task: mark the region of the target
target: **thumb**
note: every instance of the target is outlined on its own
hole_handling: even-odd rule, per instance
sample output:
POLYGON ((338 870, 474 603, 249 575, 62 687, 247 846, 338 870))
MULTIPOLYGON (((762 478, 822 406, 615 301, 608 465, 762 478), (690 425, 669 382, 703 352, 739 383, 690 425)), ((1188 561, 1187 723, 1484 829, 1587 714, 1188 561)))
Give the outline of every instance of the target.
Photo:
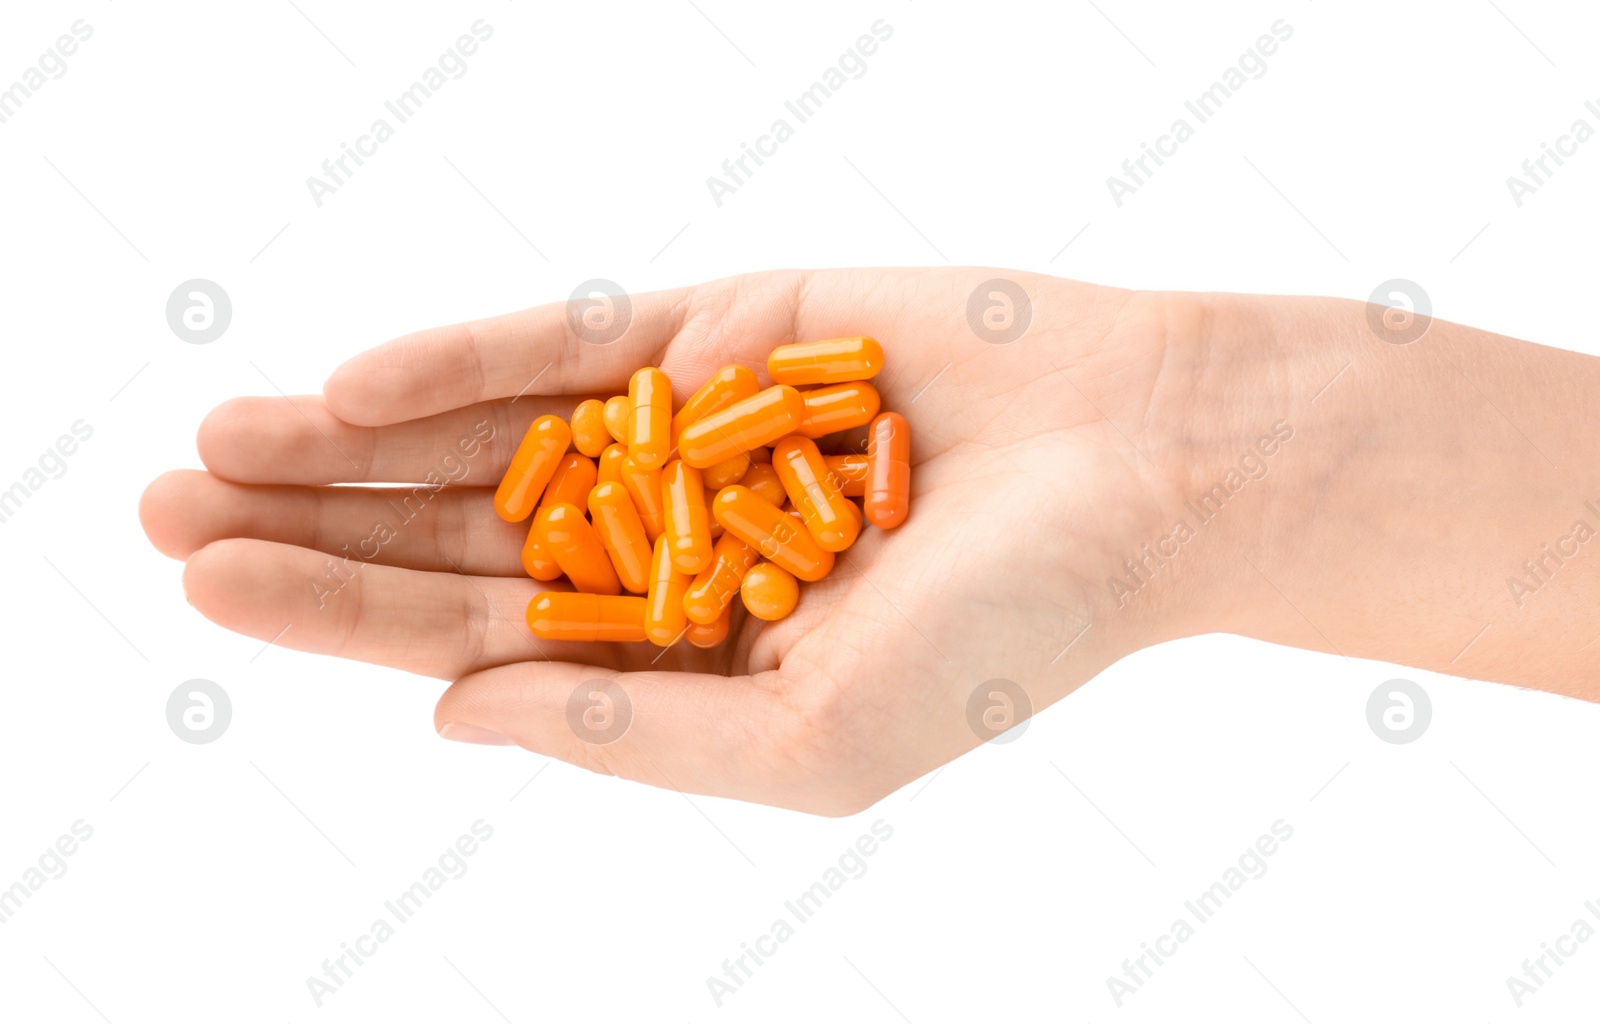
POLYGON ((829 815, 850 814, 866 806, 817 769, 806 770, 806 751, 817 745, 803 725, 806 716, 792 708, 780 670, 739 677, 669 671, 622 672, 590 665, 538 662, 502 666, 464 676, 448 689, 435 708, 435 727, 442 737, 470 742, 510 743, 591 770, 681 792, 721 796, 829 815))

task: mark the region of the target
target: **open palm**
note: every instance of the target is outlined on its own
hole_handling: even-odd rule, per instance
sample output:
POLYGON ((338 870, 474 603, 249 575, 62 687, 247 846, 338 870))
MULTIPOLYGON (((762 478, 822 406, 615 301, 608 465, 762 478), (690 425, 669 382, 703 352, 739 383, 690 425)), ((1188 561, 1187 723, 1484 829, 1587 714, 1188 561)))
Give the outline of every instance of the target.
POLYGON ((636 297, 623 336, 602 345, 573 329, 565 303, 409 336, 359 355, 332 374, 321 397, 235 399, 211 413, 197 442, 208 472, 169 472, 148 488, 140 512, 157 548, 184 561, 189 602, 223 627, 289 647, 372 662, 452 681, 436 710, 436 726, 453 738, 508 741, 597 770, 660 785, 833 814, 853 812, 982 741, 969 713, 969 697, 995 679, 1011 680, 1028 696, 984 725, 1042 708, 1153 636, 1133 615, 1101 616, 1107 571, 1144 536, 1147 494, 1170 487, 1125 433, 1147 420, 1160 374, 1159 312, 1139 295, 1029 275, 964 269, 773 272, 636 297), (738 613, 722 646, 551 643, 528 631, 522 612, 543 585, 525 578, 517 556, 528 525, 503 523, 490 497, 528 423, 541 414, 568 416, 580 400, 622 393, 634 369, 658 364, 673 381, 677 402, 730 361, 762 371, 768 351, 785 342, 867 333, 883 342, 887 366, 875 380, 885 407, 907 417, 913 440, 912 516, 896 531, 867 529, 824 581, 804 586, 798 610, 774 624, 738 613), (580 686, 606 681, 632 705, 625 733, 599 744, 569 723, 569 700, 580 686), (1002 276, 1026 291, 1032 307, 1002 304, 999 323, 1030 321, 1015 341, 969 318, 969 297, 1002 276))

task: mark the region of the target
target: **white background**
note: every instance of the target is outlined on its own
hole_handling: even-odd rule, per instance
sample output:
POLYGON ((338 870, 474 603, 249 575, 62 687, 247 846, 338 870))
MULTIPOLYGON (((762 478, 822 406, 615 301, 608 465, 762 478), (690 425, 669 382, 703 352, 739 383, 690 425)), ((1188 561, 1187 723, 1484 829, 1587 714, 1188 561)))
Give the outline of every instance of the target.
POLYGON ((1600 141, 1592 141, 1519 209, 1505 180, 1600 98, 1594 7, 1535 0, 1449 3, 909 3, 351 4, 11 3, 0 18, 0 88, 82 17, 94 36, 0 128, 0 324, 5 362, 0 487, 10 486, 79 418, 94 436, 0 531, 5 570, 5 737, 0 742, 0 887, 11 885, 79 818, 94 834, 0 931, 0 1020, 806 1020, 1573 1020, 1600 1001, 1600 941, 1590 941, 1519 1011, 1504 983, 1600 899, 1600 831, 1592 811, 1600 709, 1551 696, 1214 636, 1132 656, 1032 722, 1016 742, 985 747, 850 820, 828 820, 602 779, 518 750, 441 743, 430 728, 439 682, 272 647, 213 627, 183 603, 178 566, 148 547, 134 513, 141 488, 165 468, 198 465, 192 434, 206 410, 234 394, 311 393, 344 357, 408 330, 559 300, 593 276, 639 291, 765 267, 991 263, 1129 286, 1365 296, 1393 276, 1422 282, 1440 316, 1559 346, 1600 353, 1592 322, 1600 141), (1151 182, 1117 208, 1104 182, 1280 18, 1294 35, 1151 182), (1105 982, 1280 818, 1295 830, 1254 880, 1119 1009, 1105 982), (495 32, 453 79, 320 209, 304 183, 481 17, 495 32), (705 183, 881 17, 894 36, 747 184, 717 207, 705 183), (480 817, 494 838, 319 1010, 305 985, 480 817), (720 1009, 705 985, 880 817, 894 837, 720 1009), (167 294, 195 276, 221 282, 234 301, 233 326, 213 345, 185 345, 166 326, 167 294), (215 680, 232 696, 233 726, 211 745, 181 743, 164 717, 169 692, 194 676, 215 680), (1432 698, 1433 725, 1410 745, 1383 743, 1366 724, 1367 695, 1395 675, 1417 680, 1432 698))

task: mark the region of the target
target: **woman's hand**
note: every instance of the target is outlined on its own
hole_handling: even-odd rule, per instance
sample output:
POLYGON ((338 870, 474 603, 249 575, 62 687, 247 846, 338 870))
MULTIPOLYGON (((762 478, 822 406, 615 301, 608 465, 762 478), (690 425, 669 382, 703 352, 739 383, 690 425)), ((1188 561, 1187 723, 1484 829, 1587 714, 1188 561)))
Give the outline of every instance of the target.
POLYGON ((209 472, 170 472, 148 489, 140 513, 156 547, 184 560, 187 597, 209 619, 258 639, 450 679, 434 722, 448 739, 508 743, 651 784, 831 814, 853 813, 1061 697, 1124 655, 1154 643, 1212 630, 1596 697, 1600 556, 1581 557, 1600 526, 1599 361, 1434 320, 1420 336, 1387 337, 1376 309, 1340 300, 1132 293, 1015 272, 952 269, 770 272, 632 298, 632 323, 610 344, 595 344, 562 304, 405 337, 351 359, 328 379, 324 397, 239 399, 217 408, 200 428, 199 450, 209 472), (682 400, 719 366, 736 361, 763 373, 767 352, 785 342, 866 333, 883 342, 887 366, 873 383, 912 427, 912 515, 895 531, 867 529, 824 581, 804 587, 797 612, 776 624, 737 615, 728 641, 718 649, 542 642, 525 627, 524 608, 542 586, 524 577, 517 555, 528 526, 497 519, 490 495, 531 420, 621 392, 637 367, 659 364, 682 400), (583 717, 596 692, 614 706, 583 717))
MULTIPOLYGON (((209 472, 169 472, 148 489, 140 514, 156 547, 184 561, 188 600, 220 625, 282 646, 364 660, 454 681, 436 709, 436 726, 449 738, 510 742, 590 768, 650 783, 831 814, 854 812, 978 744, 987 733, 969 723, 969 697, 995 678, 1017 683, 1036 712, 1136 647, 1204 626, 1168 613, 1186 604, 1186 581, 1111 617, 1105 574, 1165 526, 1155 498, 1183 483, 1149 458, 1173 465, 1180 446, 1151 431, 1187 393, 1162 345, 1175 307, 1159 297, 986 269, 763 273, 632 298, 632 323, 618 341, 595 345, 572 330, 564 303, 403 338, 353 358, 329 377, 324 397, 235 399, 206 417, 197 444, 209 472), (797 612, 775 624, 740 615, 722 648, 554 643, 533 637, 522 614, 542 585, 525 578, 517 557, 527 526, 497 519, 490 496, 524 430, 538 414, 568 415, 580 399, 622 393, 633 370, 656 363, 672 378, 680 402, 720 365, 739 361, 763 373, 767 352, 785 342, 860 333, 882 340, 887 366, 875 381, 887 408, 907 416, 913 437, 913 514, 895 531, 868 529, 823 582, 805 586, 797 612), (590 743, 569 721, 569 701, 581 684, 613 679, 631 703, 631 723, 613 743, 590 743), (1032 309, 1019 310, 1000 294, 979 294, 975 327, 968 304, 979 284, 1003 276, 1027 291, 1032 309), (1018 340, 993 344, 1010 317, 1032 320, 1018 340)), ((990 727, 1028 714, 987 697, 990 727)))

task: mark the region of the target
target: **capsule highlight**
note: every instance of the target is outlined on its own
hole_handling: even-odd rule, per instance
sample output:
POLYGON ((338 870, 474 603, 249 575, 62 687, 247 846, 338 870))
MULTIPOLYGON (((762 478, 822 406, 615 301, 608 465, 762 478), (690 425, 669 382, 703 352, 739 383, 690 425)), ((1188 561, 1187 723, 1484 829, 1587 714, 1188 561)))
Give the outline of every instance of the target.
POLYGON ((619 482, 612 481, 595 486, 588 495, 587 504, 596 531, 624 589, 636 594, 646 593, 650 580, 651 546, 641 520, 625 487, 619 482))
POLYGON ((645 367, 631 377, 629 386, 628 453, 637 465, 649 469, 658 469, 666 464, 670 448, 671 401, 671 385, 665 374, 655 367, 645 367))
POLYGON ((804 413, 805 405, 800 393, 792 387, 780 384, 737 402, 686 427, 679 439, 679 455, 687 464, 702 469, 768 444, 793 431, 804 413))
POLYGON ((629 596, 611 596, 587 593, 546 592, 534 598, 529 604, 526 617, 530 629, 538 637, 549 640, 582 641, 616 641, 627 642, 642 641, 646 638, 644 624, 645 598, 629 596))
POLYGON ((814 441, 796 434, 779 440, 773 447, 773 466, 789 500, 800 513, 810 535, 823 550, 835 553, 849 548, 859 536, 860 524, 853 514, 852 503, 830 484, 827 466, 814 441))
POLYGON ((583 401, 574 410, 570 423, 574 445, 580 453, 591 458, 598 458, 612 440, 605 425, 604 414, 605 403, 596 398, 583 401))
POLYGON ((814 439, 828 434, 869 424, 879 411, 882 399, 875 387, 864 381, 853 381, 801 392, 806 410, 795 433, 814 439))
POLYGON ((751 615, 766 621, 775 621, 785 618, 794 611, 799 599, 799 586, 795 576, 777 565, 764 561, 752 567, 742 580, 741 595, 742 602, 751 615))
POLYGON ((688 624, 685 608, 685 598, 693 577, 677 570, 672 560, 665 535, 656 541, 651 558, 644 627, 646 638, 659 647, 668 647, 682 636, 688 624))
POLYGON ((734 596, 738 592, 744 576, 760 557, 758 551, 728 531, 714 545, 712 563, 692 581, 684 597, 684 610, 689 620, 702 625, 710 624, 727 609, 734 596))
POLYGON ((798 343, 779 346, 769 354, 767 365, 769 375, 775 383, 801 386, 840 383, 870 379, 883 367, 884 355, 879 342, 869 337, 846 337, 798 343))
POLYGON ((909 427, 903 416, 894 412, 880 414, 872 423, 869 431, 868 468, 863 497, 863 511, 867 521, 882 529, 891 529, 900 525, 909 514, 911 468, 909 427))
POLYGON ((571 442, 571 432, 566 422, 555 416, 543 416, 534 421, 520 443, 506 472, 497 488, 494 500, 495 512, 507 522, 520 522, 533 514, 539 499, 571 442))
POLYGON ((705 569, 712 557, 712 543, 709 530, 710 519, 705 504, 705 488, 700 471, 678 459, 670 462, 662 474, 662 496, 664 508, 664 537, 668 542, 674 563, 681 572, 696 575, 705 569))
POLYGON ((806 529, 778 508, 742 485, 734 485, 721 491, 713 503, 713 515, 725 528, 724 542, 731 535, 742 541, 764 557, 803 580, 814 582, 824 577, 833 567, 835 555, 819 546, 806 529))
POLYGON ((569 503, 560 503, 541 510, 537 519, 540 543, 578 591, 591 594, 616 595, 621 592, 621 584, 599 535, 578 507, 569 503))

